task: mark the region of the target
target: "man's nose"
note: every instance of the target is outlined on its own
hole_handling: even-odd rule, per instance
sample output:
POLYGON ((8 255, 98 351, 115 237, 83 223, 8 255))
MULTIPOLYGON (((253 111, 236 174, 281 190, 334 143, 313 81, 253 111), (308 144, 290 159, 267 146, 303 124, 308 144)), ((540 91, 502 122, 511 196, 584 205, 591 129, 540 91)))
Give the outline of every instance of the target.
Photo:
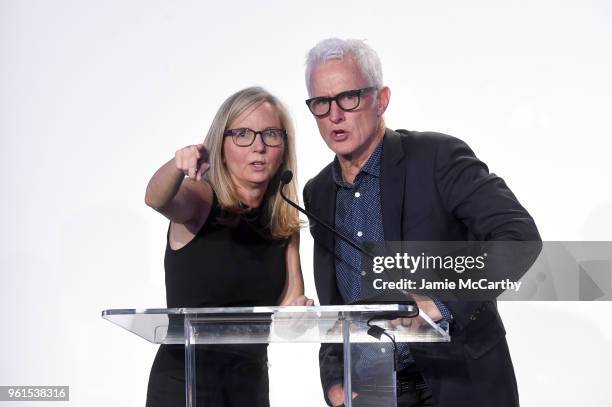
POLYGON ((330 101, 330 106, 329 119, 334 123, 339 123, 345 120, 345 112, 338 106, 336 101, 330 101))

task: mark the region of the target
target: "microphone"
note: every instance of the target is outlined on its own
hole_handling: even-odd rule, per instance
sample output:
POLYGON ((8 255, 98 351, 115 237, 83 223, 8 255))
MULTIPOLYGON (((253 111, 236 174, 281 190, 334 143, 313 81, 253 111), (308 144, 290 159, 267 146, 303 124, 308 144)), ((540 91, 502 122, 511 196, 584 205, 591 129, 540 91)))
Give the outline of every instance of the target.
POLYGON ((285 170, 281 175, 281 183, 282 181, 281 193, 282 197, 291 203, 291 201, 289 200, 283 195, 282 188, 283 187, 291 182, 292 178, 293 178, 293 174, 291 170, 285 170))
POLYGON ((371 259, 375 257, 373 255, 358 245, 349 238, 322 220, 312 213, 301 207, 289 199, 284 193, 284 187, 291 182, 293 175, 292 170, 285 170, 281 175, 280 179, 281 183, 280 193, 282 198, 293 207, 305 215, 311 220, 315 221, 326 228, 329 231, 344 241, 359 252, 371 259))
MULTIPOLYGON (((407 312, 402 312, 388 313, 384 315, 376 315, 369 320, 367 324, 370 329, 366 332, 371 336, 379 340, 383 334, 389 337, 393 343, 394 353, 394 364, 397 364, 397 349, 393 336, 388 334, 385 329, 370 323, 375 320, 389 320, 399 318, 411 318, 419 315, 419 310, 416 303, 413 299, 400 301, 391 301, 378 297, 371 297, 352 302, 349 304, 387 304, 391 303, 395 304, 400 303, 412 306, 407 312)), ((374 256, 347 237, 313 214, 298 205, 285 196, 284 191, 284 187, 292 181, 293 173, 289 170, 285 170, 281 175, 280 181, 281 181, 280 193, 282 198, 293 207, 304 214, 309 218, 317 222, 335 235, 343 240, 355 249, 372 260, 374 256)))

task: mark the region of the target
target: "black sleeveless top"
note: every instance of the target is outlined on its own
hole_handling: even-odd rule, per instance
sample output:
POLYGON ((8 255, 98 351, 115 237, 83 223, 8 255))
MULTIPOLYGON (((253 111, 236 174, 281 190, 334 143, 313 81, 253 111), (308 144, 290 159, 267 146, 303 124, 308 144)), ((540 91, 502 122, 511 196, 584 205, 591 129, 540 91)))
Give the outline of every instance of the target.
POLYGON ((219 216, 223 213, 214 195, 212 208, 207 220, 193 239, 182 248, 174 251, 167 242, 164 264, 165 268, 166 298, 168 308, 188 307, 267 306, 277 305, 285 283, 286 275, 286 260, 285 251, 288 241, 269 238, 267 223, 259 208, 252 209, 242 216, 237 224, 232 226, 220 223, 219 216))
MULTIPOLYGON (((165 269, 167 308, 194 307, 259 306, 276 305, 282 293, 286 278, 286 255, 287 239, 277 240, 268 237, 266 222, 259 209, 251 210, 242 216, 236 224, 232 226, 217 221, 222 212, 214 196, 212 209, 205 223, 191 241, 178 250, 173 250, 167 242, 164 264, 165 269)), ((238 406, 268 407, 267 344, 241 344, 237 345, 197 345, 196 359, 198 375, 197 394, 199 405, 203 396, 205 405, 215 407, 231 405, 238 406)), ((151 368, 147 393, 146 407, 165 407, 185 404, 184 357, 184 345, 161 345, 151 368)), ((182 333, 182 320, 177 319, 175 328, 182 333)), ((174 323, 171 317, 169 331, 174 323)))

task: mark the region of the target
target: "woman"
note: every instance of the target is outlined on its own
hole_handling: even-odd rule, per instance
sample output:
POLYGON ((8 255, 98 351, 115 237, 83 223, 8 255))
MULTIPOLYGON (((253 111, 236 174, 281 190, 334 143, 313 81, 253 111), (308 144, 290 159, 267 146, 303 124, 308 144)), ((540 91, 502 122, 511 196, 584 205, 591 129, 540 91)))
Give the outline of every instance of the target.
MULTIPOLYGON (((281 173, 286 170, 295 171, 295 149, 293 127, 286 110, 277 98, 260 88, 252 87, 240 91, 229 97, 217 112, 204 143, 183 148, 154 174, 147 187, 145 202, 170 220, 165 259, 167 307, 298 305, 311 305, 312 301, 303 296, 303 283, 299 259, 299 220, 297 212, 282 199, 277 192, 281 173)), ((266 345, 199 346, 196 353, 198 381, 197 398, 207 406, 269 406, 266 345)), ((150 373, 146 407, 185 405, 184 347, 161 345, 150 373)), ((287 193, 296 200, 296 188, 294 183, 286 186, 287 193)))

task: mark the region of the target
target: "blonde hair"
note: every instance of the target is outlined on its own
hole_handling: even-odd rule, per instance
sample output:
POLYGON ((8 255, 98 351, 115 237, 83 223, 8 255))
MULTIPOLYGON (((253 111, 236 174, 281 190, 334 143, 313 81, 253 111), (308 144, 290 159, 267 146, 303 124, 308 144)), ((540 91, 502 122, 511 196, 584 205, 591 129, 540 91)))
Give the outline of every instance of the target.
MULTIPOLYGON (((236 188, 223 161, 224 155, 223 148, 224 138, 223 134, 229 124, 235 120, 241 113, 253 106, 268 103, 273 106, 277 113, 282 127, 286 130, 287 136, 284 142, 284 151, 283 160, 277 172, 269 182, 261 205, 264 210, 262 214, 268 220, 270 236, 276 239, 288 238, 299 230, 300 224, 297 210, 285 202, 278 192, 281 174, 286 170, 292 171, 296 180, 296 161, 294 128, 288 112, 280 100, 261 87, 249 87, 235 93, 225 100, 217 112, 213 120, 204 142, 205 147, 209 151, 210 168, 204 177, 211 185, 217 197, 218 202, 224 212, 224 217, 218 221, 231 224, 238 221, 241 215, 247 210, 241 205, 236 188)), ((285 193, 294 202, 298 201, 296 181, 286 184, 285 193)))

